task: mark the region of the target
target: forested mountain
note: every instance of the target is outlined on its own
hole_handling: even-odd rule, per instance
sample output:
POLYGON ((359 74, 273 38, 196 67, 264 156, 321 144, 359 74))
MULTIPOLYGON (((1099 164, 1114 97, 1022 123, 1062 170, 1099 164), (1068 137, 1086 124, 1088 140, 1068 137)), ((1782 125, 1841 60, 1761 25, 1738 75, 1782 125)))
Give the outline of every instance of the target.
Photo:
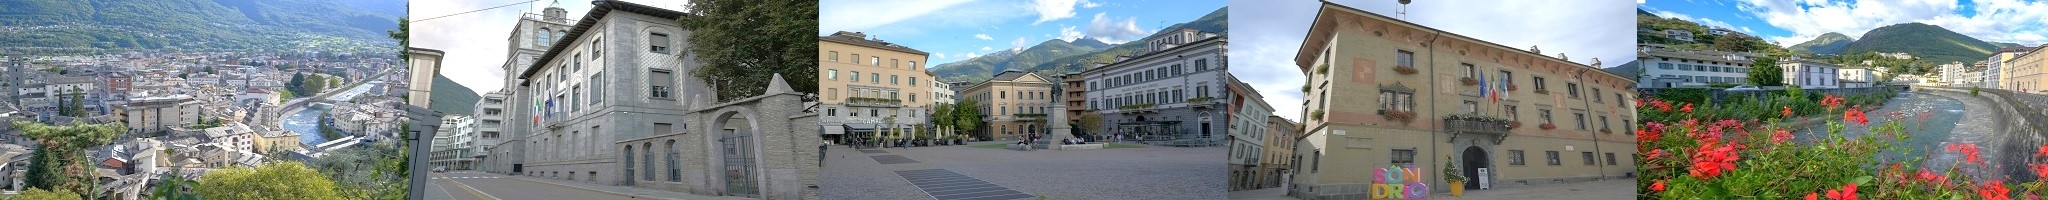
POLYGON ((351 4, 367 5, 372 2, 394 3, 390 0, 344 3, 338 1, 302 0, 0 0, 0 42, 10 46, 0 47, 0 52, 21 53, 66 53, 113 49, 251 50, 316 51, 334 52, 395 51, 397 43, 386 36, 385 31, 397 29, 397 17, 388 6, 373 10, 351 4))
POLYGON ((1830 32, 1817 37, 1816 39, 1794 45, 1788 48, 1793 52, 1804 54, 1839 54, 1849 44, 1856 41, 1856 40, 1840 33, 1830 32))
POLYGON ((1943 64, 1954 62, 1970 63, 1986 59, 1992 52, 1997 50, 1999 46, 1948 30, 1937 26, 1919 23, 1906 23, 1886 26, 1867 31, 1861 38, 1843 48, 1843 53, 1882 52, 1903 52, 1908 53, 1928 63, 1943 64))
MULTIPOLYGON (((1135 41, 1112 45, 1094 39, 1084 38, 1071 42, 1056 39, 1046 41, 1034 46, 1025 48, 1020 51, 1006 50, 970 59, 935 66, 929 70, 945 82, 967 81, 972 82, 986 81, 997 72, 1013 69, 1037 72, 1046 75, 1052 75, 1083 71, 1093 63, 1107 63, 1119 56, 1130 55, 1145 46, 1144 42, 1135 41)), ((1227 8, 1220 8, 1192 21, 1172 25, 1155 32, 1185 28, 1220 34, 1227 32, 1227 8)))

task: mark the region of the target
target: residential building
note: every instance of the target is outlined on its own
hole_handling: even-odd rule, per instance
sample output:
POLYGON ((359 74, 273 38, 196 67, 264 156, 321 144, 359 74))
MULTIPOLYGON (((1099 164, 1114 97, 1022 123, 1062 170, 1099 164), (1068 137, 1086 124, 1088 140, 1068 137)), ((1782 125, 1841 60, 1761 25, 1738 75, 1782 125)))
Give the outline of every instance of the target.
POLYGON ((1229 111, 1228 136, 1230 155, 1227 161, 1231 167, 1229 171, 1231 175, 1229 179, 1231 191, 1258 189, 1260 166, 1265 150, 1269 122, 1267 121, 1272 114, 1273 108, 1267 104, 1255 89, 1231 76, 1226 87, 1236 95, 1227 100, 1232 106, 1229 111))
POLYGON ((952 89, 951 85, 938 80, 937 76, 933 75, 928 71, 926 71, 928 77, 933 77, 928 80, 928 84, 932 85, 930 89, 933 104, 938 105, 942 104, 947 105, 955 104, 956 102, 957 91, 952 89))
POLYGON ((1635 139, 1630 130, 1634 130, 1636 93, 1629 78, 1598 69, 1600 62, 1596 58, 1587 65, 1567 60, 1563 54, 1554 57, 1461 35, 1334 3, 1324 1, 1293 61, 1307 78, 1303 106, 1304 132, 1294 150, 1289 195, 1302 200, 1365 196, 1375 169, 1405 168, 1419 172, 1432 190, 1443 191, 1450 187, 1480 188, 1483 181, 1493 188, 1626 177, 1634 173, 1635 139), (1444 164, 1457 163, 1461 175, 1472 179, 1463 185, 1448 186, 1439 175, 1444 164))
POLYGON ((831 35, 819 37, 819 87, 821 92, 819 109, 824 111, 820 125, 825 130, 823 137, 838 144, 844 144, 856 141, 875 141, 876 133, 903 133, 924 125, 932 100, 931 85, 920 85, 934 79, 923 67, 929 53, 870 37, 860 32, 839 31, 831 35))
POLYGON ((2012 87, 2008 87, 2008 90, 2019 91, 2033 93, 2048 93, 2048 71, 2044 71, 2044 68, 2048 68, 2048 53, 2044 53, 2048 46, 2034 48, 2026 52, 2014 56, 2002 64, 2006 68, 2011 68, 2008 72, 2012 75, 2007 78, 2012 87))
POLYGON ((198 123, 201 112, 200 102, 194 100, 191 96, 183 95, 169 95, 165 96, 144 97, 132 99, 126 104, 125 117, 129 133, 152 134, 168 133, 171 128, 180 128, 192 124, 198 123))
POLYGON ((972 99, 980 105, 973 106, 980 108, 979 112, 986 116, 981 124, 972 135, 983 140, 1016 140, 1023 136, 1045 132, 1044 128, 1047 124, 1043 121, 1047 113, 1051 112, 1054 82, 1053 78, 1042 76, 1036 73, 1012 69, 994 75, 990 80, 973 85, 961 93, 965 99, 972 99))
POLYGON ((1088 82, 1086 94, 1089 109, 1102 116, 1104 127, 1094 128, 1090 132, 1124 136, 1128 140, 1152 141, 1156 143, 1204 146, 1224 144, 1226 138, 1222 134, 1227 131, 1229 100, 1236 96, 1228 87, 1227 66, 1225 62, 1227 38, 1217 34, 1188 29, 1177 29, 1154 35, 1146 39, 1149 48, 1127 57, 1119 57, 1114 62, 1080 72, 1088 82))
POLYGON ((438 75, 440 62, 446 53, 440 50, 408 47, 407 52, 409 60, 407 72, 409 72, 408 81, 409 88, 406 94, 408 105, 424 107, 429 106, 433 81, 434 77, 438 75))
POLYGON ((1299 135, 1299 124, 1292 120, 1276 116, 1267 116, 1267 121, 1265 136, 1262 140, 1264 143, 1258 165, 1259 170, 1255 176, 1257 185, 1255 188, 1265 188, 1280 187, 1286 183, 1285 178, 1289 172, 1296 140, 1299 135))
POLYGON ((442 117, 442 124, 431 142, 430 161, 431 165, 449 170, 472 170, 476 169, 477 160, 473 156, 476 142, 473 133, 476 127, 476 118, 466 115, 455 114, 442 117))
POLYGON ((1687 30, 1679 29, 1669 29, 1664 31, 1665 37, 1670 39, 1689 43, 1694 41, 1693 37, 1694 35, 1691 31, 1687 30))
POLYGON ((1994 53, 1986 60, 1987 66, 1987 88, 2008 89, 2014 88, 2015 84, 2010 81, 2014 75, 2013 68, 2006 65, 2010 60, 2030 51, 2035 47, 2023 47, 2008 47, 1999 49, 1996 53, 1994 53))
POLYGON ((475 144, 471 155, 478 163, 475 170, 494 171, 495 163, 499 158, 491 156, 503 133, 503 125, 506 119, 506 98, 509 93, 503 90, 499 90, 483 94, 474 107, 475 131, 471 136, 475 138, 475 144))
POLYGON ((1642 88, 1704 87, 1713 84, 1750 84, 1747 79, 1753 60, 1762 55, 1752 53, 1705 50, 1695 51, 1658 48, 1650 48, 1637 51, 1637 61, 1642 72, 1635 77, 1638 82, 1635 87, 1642 88))
POLYGON ((1860 88, 1873 87, 1883 83, 1876 71, 1867 66, 1845 66, 1840 69, 1838 76, 1843 88, 1860 88))
MULTIPOLYGON (((1067 112, 1065 115, 1070 125, 1077 125, 1085 115, 1089 109, 1086 105, 1087 100, 1086 95, 1087 89, 1086 84, 1086 78, 1079 73, 1071 73, 1058 76, 1061 81, 1060 99, 1067 109, 1061 112, 1067 112)), ((1084 128, 1071 129, 1071 134, 1078 136, 1090 135, 1090 132, 1084 128)))
POLYGON ((1950 63, 1939 65, 1938 69, 1940 74, 1939 77, 1944 85, 1955 86, 1965 84, 1967 81, 1967 72, 1970 66, 1958 61, 1953 61, 1950 63))
POLYGON ((1795 86, 1808 89, 1831 88, 1840 88, 1839 73, 1839 66, 1815 60, 1796 58, 1785 58, 1778 62, 1783 71, 1783 77, 1782 82, 1786 86, 1795 86))

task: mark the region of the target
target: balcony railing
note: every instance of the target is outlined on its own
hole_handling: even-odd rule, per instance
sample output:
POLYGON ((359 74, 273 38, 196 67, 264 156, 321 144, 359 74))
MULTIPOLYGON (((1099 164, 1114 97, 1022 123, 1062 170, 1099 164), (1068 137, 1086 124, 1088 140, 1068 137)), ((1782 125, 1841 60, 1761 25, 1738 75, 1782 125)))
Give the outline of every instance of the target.
POLYGON ((901 100, 897 99, 875 98, 854 97, 846 98, 846 104, 849 106, 876 107, 900 107, 902 102, 901 100))
POLYGON ((1509 133, 1511 121, 1504 119, 1485 116, 1467 115, 1452 115, 1444 117, 1445 128, 1453 134, 1452 140, 1455 141, 1456 133, 1467 133, 1496 136, 1496 144, 1502 142, 1509 133))

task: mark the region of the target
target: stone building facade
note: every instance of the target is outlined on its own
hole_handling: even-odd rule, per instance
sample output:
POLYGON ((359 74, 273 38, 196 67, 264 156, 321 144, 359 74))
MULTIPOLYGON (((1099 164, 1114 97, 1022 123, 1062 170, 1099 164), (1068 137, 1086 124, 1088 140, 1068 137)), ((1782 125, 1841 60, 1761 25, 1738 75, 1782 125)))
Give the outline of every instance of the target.
POLYGON ((818 130, 814 129, 817 117, 803 108, 805 101, 776 75, 766 95, 718 103, 710 85, 689 74, 704 67, 688 51, 691 32, 677 24, 682 12, 620 1, 593 1, 594 6, 564 34, 552 35, 552 44, 521 71, 510 71, 518 84, 507 88, 510 105, 520 105, 514 116, 530 116, 534 119, 509 120, 501 129, 510 129, 520 146, 514 174, 571 181, 657 189, 707 195, 753 197, 772 199, 816 199, 818 130))
POLYGON ((1226 38, 1214 33, 1208 33, 1190 29, 1180 29, 1157 34, 1145 40, 1149 47, 1132 56, 1120 56, 1116 61, 1081 72, 1087 83, 1086 95, 1088 108, 1103 116, 1103 127, 1091 127, 1091 133, 1125 135, 1126 140, 1167 141, 1171 143, 1203 146, 1223 144, 1228 126, 1228 100, 1233 96, 1227 85, 1226 38))
MULTIPOLYGON (((517 124, 530 124, 539 121, 537 109, 543 105, 511 95, 523 80, 517 76, 508 75, 503 82, 504 88, 497 92, 509 103, 504 106, 507 116, 503 124, 498 127, 502 133, 497 140, 490 142, 484 162, 491 166, 484 167, 488 172, 514 175, 530 173, 526 170, 527 137, 535 130, 527 126, 514 126, 515 122, 527 122, 517 124)), ((558 7, 548 7, 540 14, 527 13, 521 16, 516 24, 508 41, 508 58, 500 68, 509 74, 526 71, 542 54, 546 53, 553 44, 554 38, 565 34, 570 28, 565 9, 558 7)))
POLYGON ((1303 135, 1294 149, 1290 196, 1302 199, 1366 198, 1375 169, 1394 167, 1420 171, 1418 181, 1438 191, 1448 190, 1440 171, 1446 163, 1458 163, 1461 174, 1474 180, 1458 186, 1474 190, 1486 181, 1492 189, 1534 184, 1624 178, 1635 172, 1633 124, 1635 118, 1633 80, 1598 69, 1597 58, 1589 64, 1574 63, 1561 54, 1553 58, 1531 50, 1513 48, 1325 1, 1320 8, 1293 60, 1307 79, 1304 90, 1303 135))

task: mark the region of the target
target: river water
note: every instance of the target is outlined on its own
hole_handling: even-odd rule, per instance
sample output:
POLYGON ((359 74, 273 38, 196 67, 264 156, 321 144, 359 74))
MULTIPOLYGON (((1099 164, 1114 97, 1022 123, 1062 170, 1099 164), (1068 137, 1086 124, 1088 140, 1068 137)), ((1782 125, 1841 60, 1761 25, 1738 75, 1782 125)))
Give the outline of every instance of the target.
MULTIPOLYGON (((317 102, 313 102, 305 108, 293 113, 286 117, 282 125, 284 129, 298 133, 301 142, 310 145, 316 145, 327 142, 330 138, 324 138, 318 133, 316 124, 326 111, 331 109, 331 105, 317 102)), ((360 85, 347 91, 329 97, 327 100, 339 102, 349 99, 367 92, 371 88, 381 84, 381 81, 372 81, 372 82, 360 85)))

